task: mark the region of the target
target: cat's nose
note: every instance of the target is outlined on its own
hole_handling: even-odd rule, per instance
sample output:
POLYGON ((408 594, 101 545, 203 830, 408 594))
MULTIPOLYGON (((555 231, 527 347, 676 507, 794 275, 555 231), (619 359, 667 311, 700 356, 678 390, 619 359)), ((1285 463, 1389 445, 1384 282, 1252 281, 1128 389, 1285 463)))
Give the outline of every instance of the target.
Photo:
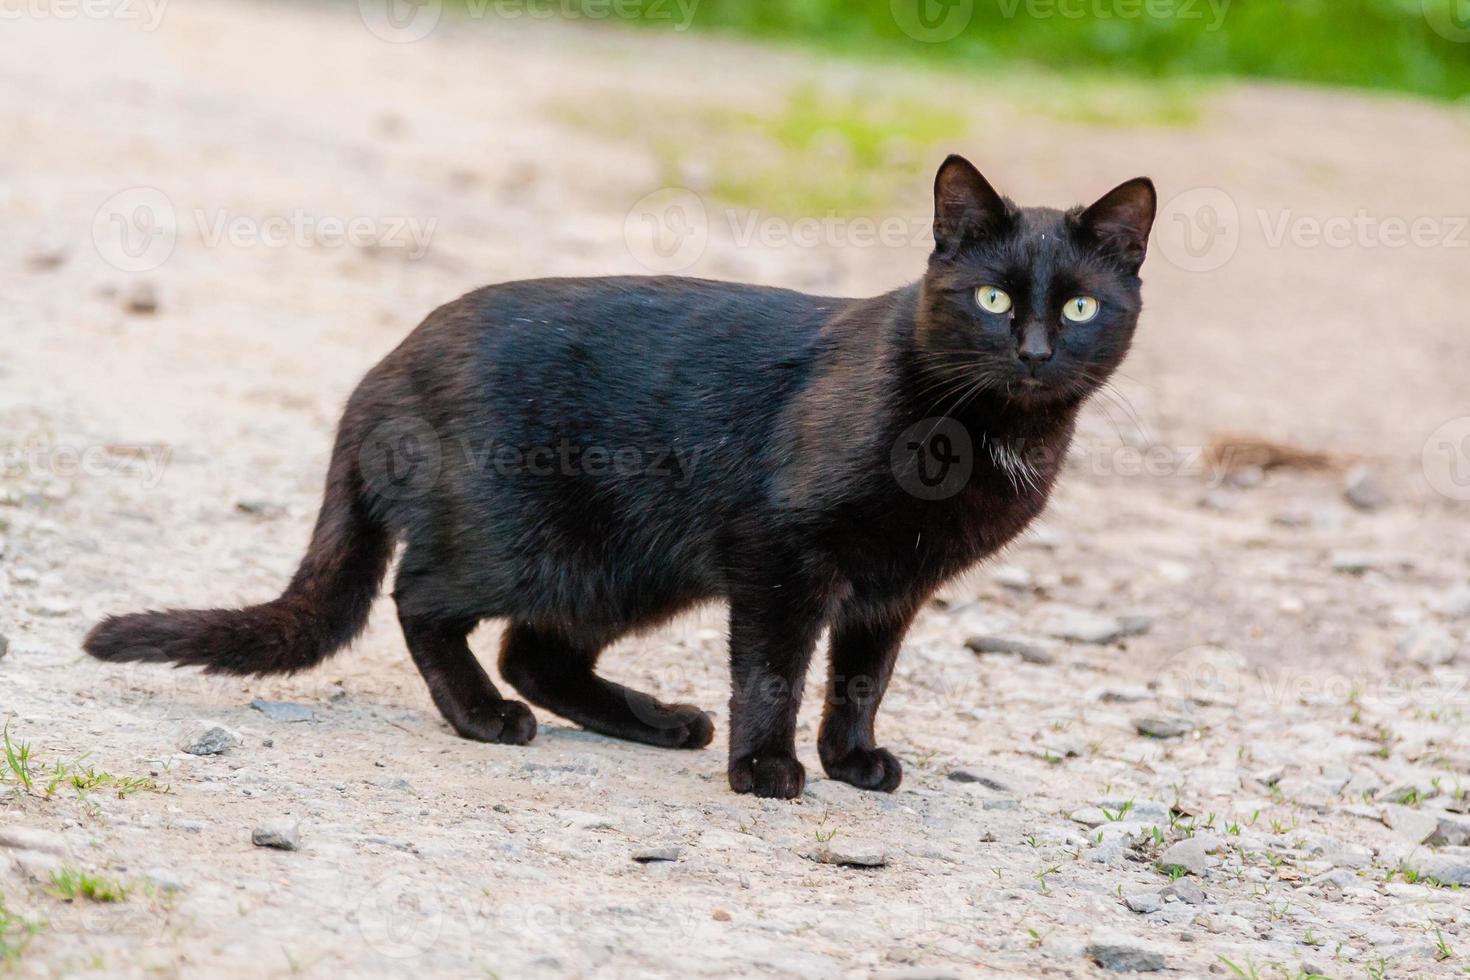
POLYGON ((1033 373, 1053 357, 1054 352, 1050 345, 1044 342, 1034 343, 1029 341, 1022 345, 1018 352, 1018 356, 1022 362, 1033 373))

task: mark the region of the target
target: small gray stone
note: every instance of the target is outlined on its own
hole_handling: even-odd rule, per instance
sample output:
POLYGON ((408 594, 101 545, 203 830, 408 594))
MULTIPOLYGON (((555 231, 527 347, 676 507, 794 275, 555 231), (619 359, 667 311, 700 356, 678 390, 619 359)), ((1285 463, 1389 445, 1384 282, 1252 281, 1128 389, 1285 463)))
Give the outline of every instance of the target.
POLYGON ((639 863, 668 862, 677 861, 681 854, 681 848, 676 845, 660 845, 640 849, 632 853, 632 860, 639 863))
POLYGON ((1135 728, 1139 735, 1160 739, 1167 739, 1180 737, 1192 731, 1194 727, 1190 722, 1182 719, 1164 719, 1148 717, 1142 717, 1134 720, 1135 728))
POLYGON ((252 834, 252 842, 255 846, 295 852, 300 846, 300 824, 294 821, 282 820, 269 822, 256 827, 252 834))
POLYGON ((259 518, 270 519, 282 516, 287 512, 284 505, 273 501, 254 499, 236 501, 236 512, 259 518))
POLYGON ((957 783, 970 784, 977 784, 996 792, 1008 792, 1010 787, 992 776, 965 769, 957 769, 949 772, 948 779, 957 783))
POLYGON ((875 843, 857 840, 839 841, 834 839, 813 850, 807 852, 804 856, 819 863, 865 868, 881 867, 888 863, 888 857, 884 847, 875 843))
POLYGON ((46 596, 33 601, 28 607, 30 612, 35 615, 51 618, 57 618, 69 615, 73 612, 75 607, 68 601, 60 597, 46 596))
POLYGON ((314 720, 314 712, 306 706, 292 703, 271 701, 256 699, 251 701, 251 707, 260 712, 273 721, 288 723, 295 723, 308 722, 314 720))
POLYGON ((1192 878, 1181 878, 1172 883, 1162 894, 1164 898, 1174 897, 1185 903, 1192 905, 1199 905, 1205 902, 1206 896, 1202 888, 1192 878))
POLYGON ((1219 840, 1211 835, 1201 834, 1178 842, 1166 849, 1159 858, 1159 863, 1166 871, 1176 868, 1180 868, 1189 873, 1198 876, 1203 876, 1212 864, 1208 854, 1219 847, 1219 840))
POLYGON ((1165 969, 1165 959, 1159 951, 1137 940, 1121 936, 1094 937, 1084 949, 1085 955, 1103 969, 1113 972, 1156 972, 1165 969))
POLYGON ((1429 667, 1445 666, 1453 662, 1458 655, 1461 647, 1460 641, 1444 628, 1436 625, 1424 625, 1412 628, 1399 643, 1398 650, 1402 656, 1422 666, 1429 667))
POLYGON ((1017 655, 1027 662, 1042 665, 1054 664, 1055 656, 1042 646, 1022 640, 998 636, 973 636, 966 640, 966 646, 972 651, 978 654, 994 654, 1017 655))
POLYGON ((65 841, 60 835, 39 829, 17 826, 0 826, 0 849, 38 852, 63 857, 68 853, 65 841))
POLYGON ((1352 469, 1347 475, 1344 486, 1344 495, 1350 504, 1361 511, 1370 512, 1379 510, 1390 504, 1390 495, 1377 473, 1370 467, 1360 465, 1352 469))
POLYGON ((1125 636, 1142 636, 1151 630, 1156 618, 1150 613, 1140 612, 1124 613, 1119 618, 1120 625, 1125 636))
POLYGON ((1131 911, 1142 914, 1148 914, 1159 910, 1162 906, 1162 897, 1158 892, 1140 893, 1124 895, 1124 902, 1131 911))
POLYGON ((1043 633, 1061 639, 1088 644, 1105 645, 1115 642, 1126 634, 1123 624, 1115 618, 1081 609, 1066 607, 1056 607, 1043 619, 1040 628, 1043 633))
POLYGON ((124 299, 124 308, 130 313, 141 315, 153 315, 157 310, 159 305, 156 288, 149 282, 143 281, 135 284, 128 291, 124 299))
POLYGON ((1431 853, 1417 852, 1404 862, 1405 866, 1414 871, 1420 876, 1444 885, 1470 886, 1470 848, 1454 848, 1452 853, 1431 853))
POLYGON ((145 872, 144 877, 145 881, 157 891, 165 893, 174 893, 184 890, 185 886, 181 878, 167 869, 154 868, 145 872))
POLYGON ((1414 844, 1424 843, 1439 830, 1440 821, 1434 814, 1398 805, 1389 805, 1382 809, 1382 821, 1400 837, 1414 844))
POLYGON ((1381 561, 1377 556, 1365 552, 1341 550, 1332 553, 1330 560, 1332 570, 1341 573, 1358 575, 1378 567, 1381 561))
POLYGON ((1018 591, 1028 591, 1034 586, 1034 579, 1030 572, 1020 566, 1006 565, 997 567, 992 570, 992 578, 998 584, 1006 588, 1018 591))
POLYGON ((1436 599, 1431 605, 1434 611, 1451 618, 1470 618, 1470 586, 1461 585, 1436 599))
POLYGON ((8 654, 10 645, 8 638, 4 635, 0 633, 0 659, 2 659, 8 654))
POLYGON ((238 734, 220 725, 205 725, 191 732, 180 745, 181 751, 198 756, 208 756, 222 754, 241 745, 244 741, 238 734))
POLYGON ((1443 811, 1431 811, 1438 821, 1438 826, 1433 834, 1426 841, 1429 845, 1438 847, 1449 846, 1463 846, 1470 845, 1470 816, 1443 811))

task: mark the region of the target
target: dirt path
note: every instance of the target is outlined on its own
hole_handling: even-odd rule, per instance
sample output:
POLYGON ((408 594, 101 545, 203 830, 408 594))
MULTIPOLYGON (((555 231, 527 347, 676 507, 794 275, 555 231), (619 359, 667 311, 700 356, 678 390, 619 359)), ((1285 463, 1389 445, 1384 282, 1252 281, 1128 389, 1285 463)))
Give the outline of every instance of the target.
MULTIPOLYGON (((1457 439, 1465 437, 1469 236, 1470 126, 1451 110, 1396 100, 1253 86, 1216 91, 1198 127, 1112 130, 1029 116, 976 82, 831 64, 694 37, 499 23, 390 46, 363 29, 351 9, 197 0, 169 6, 160 27, 31 15, 4 26, 0 260, 0 636, 0 715, 43 763, 153 780, 168 792, 0 787, 0 894, 11 914, 45 924, 13 966, 23 975, 182 976, 1091 975, 1097 961, 1157 962, 1180 976, 1248 970, 1398 976, 1459 975, 1470 954, 1470 879, 1467 712, 1470 528, 1457 439), (720 734, 709 751, 679 755, 613 742, 540 715, 542 735, 525 749, 456 740, 431 707, 384 603, 354 651, 301 678, 241 683, 158 669, 105 669, 79 656, 78 638, 103 612, 274 596, 294 566, 312 521, 335 414, 360 374, 435 305, 483 282, 540 275, 645 272, 637 204, 662 184, 656 159, 641 144, 564 121, 568 97, 593 111, 654 93, 760 103, 812 78, 852 77, 913 92, 941 92, 977 121, 963 148, 1018 200, 1064 203, 1146 170, 1171 198, 1148 274, 1149 310, 1118 401, 1098 405, 1045 525, 996 565, 953 587, 912 632, 880 726, 907 769, 898 794, 878 797, 818 778, 813 679, 799 737, 812 784, 797 805, 733 797, 724 782, 724 622, 716 609, 609 655, 619 679, 714 710, 720 734), (1222 428, 1285 438, 1368 461, 1388 501, 1368 512, 1347 503, 1342 476, 1279 471, 1224 480, 1199 463, 1206 439, 1222 428), (130 887, 126 902, 62 901, 48 883, 58 867, 98 874, 130 887), (244 737, 226 754, 198 758, 177 749, 206 720, 244 737), (252 847, 252 829, 276 820, 300 822, 300 851, 252 847), (968 637, 1021 637, 1039 648, 1027 658, 970 653, 968 637), (872 870, 816 863, 806 855, 821 847, 886 858, 872 870), (1181 861, 1199 870, 1174 883, 1156 868, 1164 849, 1189 838, 1181 861), (305 705, 309 722, 271 721, 252 698, 305 705), (337 217, 371 241, 337 246, 320 218, 337 217), (1422 240, 1395 248, 1393 220, 1419 220, 1422 240), (1144 738, 1139 718, 1178 724, 1183 736, 1144 738), (677 861, 636 863, 634 851, 677 846, 677 861), (1346 222, 1346 246, 1311 239, 1346 222)), ((916 276, 925 248, 741 246, 713 202, 707 244, 692 273, 868 295, 916 276)), ((482 654, 497 643, 493 625, 473 638, 482 654)), ((904 198, 922 216, 923 187, 904 198)))

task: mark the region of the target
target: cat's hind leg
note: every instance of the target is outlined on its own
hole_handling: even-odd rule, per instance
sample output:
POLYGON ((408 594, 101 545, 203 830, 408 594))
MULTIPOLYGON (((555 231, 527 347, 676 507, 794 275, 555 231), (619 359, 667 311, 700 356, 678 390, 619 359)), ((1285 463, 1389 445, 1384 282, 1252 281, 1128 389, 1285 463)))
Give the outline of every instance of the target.
POLYGON ((514 622, 506 626, 499 663, 502 676, 529 701, 590 730, 611 736, 662 747, 698 749, 710 744, 714 727, 708 714, 693 705, 663 703, 652 696, 606 680, 595 673, 597 659, 607 639, 576 636, 569 632, 514 622))

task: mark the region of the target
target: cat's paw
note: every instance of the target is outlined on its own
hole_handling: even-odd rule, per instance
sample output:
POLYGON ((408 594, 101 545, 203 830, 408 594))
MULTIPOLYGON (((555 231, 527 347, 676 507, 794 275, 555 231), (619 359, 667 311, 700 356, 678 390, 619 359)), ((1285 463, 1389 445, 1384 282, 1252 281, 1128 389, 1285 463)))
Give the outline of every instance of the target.
POLYGON ((758 797, 785 799, 793 799, 801 796, 805 783, 805 770, 801 763, 792 756, 784 754, 757 754, 732 760, 728 770, 731 788, 737 793, 751 793, 758 797))
POLYGON ((517 745, 527 744, 533 739, 537 731, 537 723, 533 714, 525 704, 517 701, 503 700, 485 702, 466 711, 463 716, 453 721, 453 726, 458 734, 467 739, 484 742, 517 745))
POLYGON ((862 789, 889 792, 895 791, 902 780, 902 765, 892 753, 882 748, 853 748, 837 759, 823 758, 824 769, 830 778, 850 784, 862 789))
POLYGON ((714 733, 713 721, 707 713, 694 705, 682 704, 665 705, 659 703, 656 712, 639 712, 639 719, 649 725, 650 733, 645 740, 653 744, 678 749, 702 749, 711 743, 714 733))

